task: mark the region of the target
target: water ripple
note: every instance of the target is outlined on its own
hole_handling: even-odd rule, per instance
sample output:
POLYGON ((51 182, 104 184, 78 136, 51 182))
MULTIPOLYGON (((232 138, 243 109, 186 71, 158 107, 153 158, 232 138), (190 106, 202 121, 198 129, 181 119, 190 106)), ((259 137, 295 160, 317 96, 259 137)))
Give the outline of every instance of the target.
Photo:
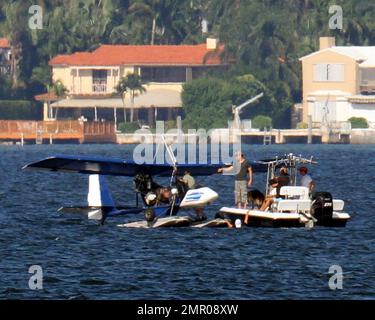
MULTIPOLYGON (((375 165, 375 146, 247 146, 244 151, 252 160, 287 152, 316 156, 320 165, 313 169, 313 174, 320 189, 331 190, 334 196, 346 200, 346 210, 352 214, 352 220, 345 229, 316 228, 311 230, 299 229, 195 229, 189 228, 157 230, 126 230, 118 228, 117 224, 135 217, 125 217, 102 226, 74 217, 58 215, 56 211, 61 205, 84 205, 87 189, 87 177, 78 175, 31 172, 23 172, 19 169, 26 163, 54 154, 97 154, 115 157, 130 157, 132 150, 129 146, 100 145, 57 145, 53 146, 0 146, 0 263, 0 299, 235 299, 375 299, 375 246, 373 209, 375 205, 372 169, 375 165), (328 289, 329 267, 336 264, 344 269, 344 289, 335 291, 328 289), (43 290, 33 291, 28 288, 29 267, 36 264, 42 266, 44 275, 43 290)), ((222 205, 230 205, 233 201, 233 182, 230 177, 215 176, 199 179, 201 183, 214 187, 222 196, 207 213, 211 218, 222 205)), ((109 183, 117 202, 130 205, 134 200, 130 180, 110 176, 109 183)), ((262 190, 264 175, 256 175, 254 185, 262 190)))

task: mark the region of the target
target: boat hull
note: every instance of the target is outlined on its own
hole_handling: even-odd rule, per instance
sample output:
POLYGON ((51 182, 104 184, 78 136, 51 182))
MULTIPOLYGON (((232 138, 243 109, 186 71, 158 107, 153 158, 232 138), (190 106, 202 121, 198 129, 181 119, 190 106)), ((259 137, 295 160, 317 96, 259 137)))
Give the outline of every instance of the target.
POLYGON ((285 228, 293 228, 317 226, 330 227, 345 227, 347 222, 351 218, 347 213, 334 213, 331 219, 323 221, 314 221, 310 215, 296 212, 287 212, 289 213, 281 212, 272 212, 256 210, 242 209, 228 207, 220 208, 219 214, 221 217, 230 219, 234 223, 237 218, 241 220, 242 224, 251 227, 285 228), (248 216, 246 224, 245 222, 245 217, 248 216))
POLYGON ((157 218, 153 223, 149 223, 146 221, 139 221, 123 224, 118 225, 119 227, 124 228, 159 228, 182 227, 207 228, 225 228, 232 227, 230 220, 226 219, 216 219, 197 222, 189 216, 170 216, 172 217, 157 218))

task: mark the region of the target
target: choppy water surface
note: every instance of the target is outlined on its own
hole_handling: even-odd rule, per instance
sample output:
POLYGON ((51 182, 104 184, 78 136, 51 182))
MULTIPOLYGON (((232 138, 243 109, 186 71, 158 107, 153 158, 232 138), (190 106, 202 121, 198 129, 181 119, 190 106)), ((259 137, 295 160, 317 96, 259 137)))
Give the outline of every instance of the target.
MULTIPOLYGON (((109 299, 336 299, 375 299, 375 146, 292 145, 274 146, 245 146, 245 153, 249 159, 257 159, 287 152, 315 156, 320 164, 312 170, 320 190, 331 191, 335 197, 346 201, 346 209, 353 217, 345 229, 316 228, 312 230, 302 229, 193 229, 189 228, 128 230, 119 228, 115 225, 131 217, 111 220, 104 227, 70 216, 59 216, 56 211, 61 206, 84 204, 87 190, 87 176, 73 174, 20 171, 23 165, 53 154, 85 154, 129 158, 133 147, 112 145, 44 145, 40 146, 0 146, 0 298, 109 299), (44 290, 34 292, 28 288, 29 275, 28 268, 32 265, 41 265, 44 273, 44 290), (344 290, 331 291, 328 285, 330 265, 340 265, 344 272, 344 290)), ((222 196, 206 213, 212 218, 219 207, 233 204, 233 182, 231 177, 214 176, 199 179, 200 183, 213 187, 222 196)), ((131 178, 108 178, 117 203, 128 204, 134 202, 131 178)), ((257 187, 263 190, 264 176, 258 174, 254 179, 257 187)))

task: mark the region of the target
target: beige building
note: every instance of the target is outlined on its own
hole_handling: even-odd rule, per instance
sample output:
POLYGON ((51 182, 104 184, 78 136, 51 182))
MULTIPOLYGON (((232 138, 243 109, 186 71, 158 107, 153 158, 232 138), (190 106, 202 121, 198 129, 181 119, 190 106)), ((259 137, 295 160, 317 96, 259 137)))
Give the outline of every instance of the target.
POLYGON ((52 68, 53 81, 61 80, 69 91, 66 98, 62 99, 48 95, 38 95, 36 99, 45 101, 44 119, 69 117, 78 118, 82 115, 90 120, 97 120, 102 119, 118 121, 129 120, 130 108, 136 109, 135 120, 140 119, 143 123, 152 124, 157 120, 175 119, 177 115, 181 113, 181 98, 182 86, 185 82, 204 75, 213 68, 223 68, 226 64, 222 62, 223 46, 218 44, 217 39, 207 39, 207 43, 196 45, 104 45, 92 52, 80 52, 69 55, 59 55, 53 58, 49 63, 52 68), (136 97, 132 106, 129 93, 125 95, 125 102, 117 95, 115 88, 121 78, 130 73, 139 74, 146 83, 146 92, 136 97), (48 102, 54 101, 48 111, 48 102))
POLYGON ((335 46, 335 38, 328 37, 324 37, 320 39, 320 50, 311 54, 301 58, 302 66, 303 88, 303 100, 302 104, 303 112, 303 121, 308 123, 308 117, 311 116, 313 124, 316 128, 323 124, 328 126, 347 122, 350 117, 365 117, 371 126, 375 124, 375 47, 355 47, 335 46))

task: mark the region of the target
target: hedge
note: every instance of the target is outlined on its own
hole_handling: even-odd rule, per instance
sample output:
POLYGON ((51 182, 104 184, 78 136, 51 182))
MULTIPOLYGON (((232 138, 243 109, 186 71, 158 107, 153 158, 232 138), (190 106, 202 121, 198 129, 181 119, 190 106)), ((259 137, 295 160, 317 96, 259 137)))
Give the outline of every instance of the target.
POLYGON ((43 120, 43 108, 41 104, 33 101, 17 100, 0 100, 0 120, 43 120))
POLYGON ((265 128, 270 129, 272 126, 272 118, 271 118, 267 116, 259 115, 252 119, 252 127, 256 129, 260 129, 262 132, 265 128))
POLYGON ((366 119, 361 117, 353 117, 347 120, 351 123, 351 127, 354 129, 364 128, 368 128, 369 127, 368 123, 366 119))
POLYGON ((135 131, 140 129, 140 128, 137 122, 122 122, 118 124, 118 130, 122 132, 123 133, 134 133, 135 131))

